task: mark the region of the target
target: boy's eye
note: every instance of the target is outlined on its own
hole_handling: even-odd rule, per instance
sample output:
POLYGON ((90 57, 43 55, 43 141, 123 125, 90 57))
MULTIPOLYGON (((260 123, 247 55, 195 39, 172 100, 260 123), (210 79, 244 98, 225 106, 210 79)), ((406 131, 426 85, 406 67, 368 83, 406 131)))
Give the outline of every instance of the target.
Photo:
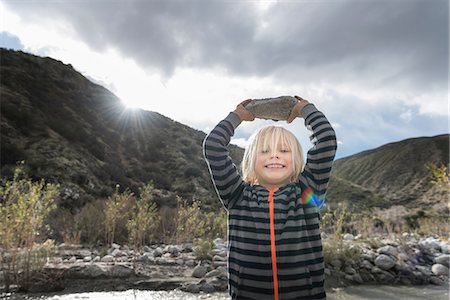
POLYGON ((287 153, 291 151, 288 149, 281 149, 280 152, 285 153, 287 153))
POLYGON ((265 149, 261 150, 261 154, 262 152, 264 154, 269 152, 269 150, 265 149))

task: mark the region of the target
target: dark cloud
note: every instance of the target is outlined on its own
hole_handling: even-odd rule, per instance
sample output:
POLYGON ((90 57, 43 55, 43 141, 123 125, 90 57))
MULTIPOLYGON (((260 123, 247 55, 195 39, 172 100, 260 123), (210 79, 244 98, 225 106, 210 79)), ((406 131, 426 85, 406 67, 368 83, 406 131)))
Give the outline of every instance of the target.
POLYGON ((133 59, 140 65, 149 69, 155 68, 168 77, 179 67, 205 68, 219 67, 234 75, 276 76, 283 80, 321 81, 365 80, 371 84, 392 85, 402 81, 404 88, 427 89, 432 86, 447 90, 448 74, 448 46, 449 42, 448 21, 448 0, 419 0, 315 1, 279 1, 263 13, 255 9, 254 1, 100 1, 33 2, 6 2, 9 8, 35 21, 60 19, 70 23, 81 38, 94 49, 101 51, 111 47, 117 49, 126 57, 133 59))

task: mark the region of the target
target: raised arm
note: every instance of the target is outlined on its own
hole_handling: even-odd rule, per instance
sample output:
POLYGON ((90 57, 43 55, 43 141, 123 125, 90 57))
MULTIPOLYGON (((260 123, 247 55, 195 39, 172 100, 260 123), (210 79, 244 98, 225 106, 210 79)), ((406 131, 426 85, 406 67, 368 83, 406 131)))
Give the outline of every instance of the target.
POLYGON ((244 108, 246 100, 237 106, 235 111, 230 113, 225 119, 220 122, 215 127, 205 138, 203 145, 204 156, 208 166, 215 187, 221 201, 227 209, 232 206, 239 197, 243 190, 245 184, 238 172, 236 167, 231 158, 229 153, 228 146, 231 138, 234 134, 234 131, 243 120, 249 121, 254 119, 253 115, 244 108))
POLYGON ((306 128, 312 132, 310 139, 314 146, 308 150, 307 159, 305 167, 299 178, 306 185, 311 187, 316 195, 320 198, 325 196, 329 180, 333 162, 337 148, 337 144, 335 132, 331 125, 323 113, 317 110, 315 106, 300 97, 296 96, 299 101, 288 120, 289 123, 296 117, 301 116, 304 120, 306 128))

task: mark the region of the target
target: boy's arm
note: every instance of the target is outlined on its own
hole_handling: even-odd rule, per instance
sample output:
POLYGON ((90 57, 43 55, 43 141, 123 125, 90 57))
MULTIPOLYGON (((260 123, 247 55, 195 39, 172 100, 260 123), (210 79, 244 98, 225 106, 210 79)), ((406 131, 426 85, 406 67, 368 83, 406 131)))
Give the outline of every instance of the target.
POLYGON ((243 101, 234 112, 232 112, 213 129, 206 137, 203 144, 204 157, 206 161, 215 187, 221 201, 227 209, 232 206, 242 192, 245 184, 240 176, 234 163, 233 163, 229 153, 228 146, 231 138, 234 134, 235 128, 244 120, 251 120, 255 118, 251 115, 246 115, 246 111, 244 107, 247 102, 243 101))
POLYGON ((310 139, 314 146, 307 151, 307 159, 305 167, 300 177, 300 180, 307 179, 304 183, 311 187, 319 198, 323 198, 325 196, 329 180, 333 162, 337 148, 337 144, 336 135, 334 130, 329 122, 322 112, 318 111, 314 104, 308 103, 301 109, 301 115, 305 120, 305 125, 312 133, 310 139))

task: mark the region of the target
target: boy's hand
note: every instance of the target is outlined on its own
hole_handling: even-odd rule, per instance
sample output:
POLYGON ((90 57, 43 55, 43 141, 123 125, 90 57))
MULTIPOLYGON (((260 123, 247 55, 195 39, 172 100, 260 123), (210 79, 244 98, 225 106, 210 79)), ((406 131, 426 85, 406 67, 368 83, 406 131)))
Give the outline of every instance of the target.
POLYGON ((245 100, 238 105, 235 110, 234 113, 236 113, 242 121, 252 121, 256 118, 255 117, 250 111, 245 108, 246 105, 251 102, 251 99, 246 99, 248 100, 245 100))
POLYGON ((287 120, 287 123, 290 123, 298 117, 301 117, 301 112, 304 107, 305 106, 309 103, 308 101, 304 99, 299 96, 295 96, 296 99, 298 99, 298 103, 294 106, 287 120))

